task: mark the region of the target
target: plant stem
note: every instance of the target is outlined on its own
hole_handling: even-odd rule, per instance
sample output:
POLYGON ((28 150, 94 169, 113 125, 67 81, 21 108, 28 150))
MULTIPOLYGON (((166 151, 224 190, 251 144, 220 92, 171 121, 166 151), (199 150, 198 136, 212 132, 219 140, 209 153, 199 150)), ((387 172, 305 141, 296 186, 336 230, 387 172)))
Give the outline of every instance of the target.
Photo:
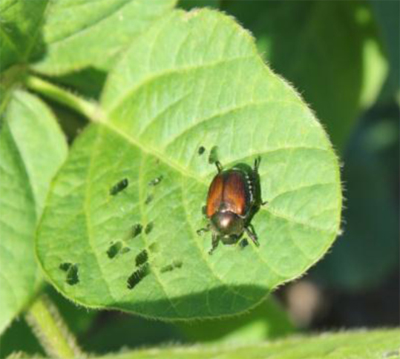
POLYGON ((86 117, 93 122, 97 122, 101 120, 102 116, 100 108, 94 103, 88 101, 76 95, 69 91, 51 83, 41 78, 31 75, 26 78, 26 86, 30 89, 36 91, 41 94, 49 98, 54 100, 59 103, 63 104, 73 109, 86 117))
POLYGON ((47 296, 43 295, 41 297, 37 298, 27 311, 26 319, 45 351, 50 357, 59 359, 76 358, 86 357, 79 348, 74 337, 68 329, 56 307, 47 296))

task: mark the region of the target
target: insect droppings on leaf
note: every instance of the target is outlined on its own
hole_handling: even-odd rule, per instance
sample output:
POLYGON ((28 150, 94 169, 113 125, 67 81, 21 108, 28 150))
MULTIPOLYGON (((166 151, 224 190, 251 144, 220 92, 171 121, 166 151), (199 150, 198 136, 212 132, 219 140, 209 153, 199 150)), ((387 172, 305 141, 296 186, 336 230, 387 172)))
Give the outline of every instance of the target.
POLYGON ((202 155, 205 151, 206 150, 204 146, 200 146, 198 149, 198 155, 202 155))
POLYGON ((118 183, 111 187, 110 192, 111 195, 116 195, 120 192, 127 188, 129 183, 128 178, 127 180, 126 178, 122 180, 118 182, 118 183))

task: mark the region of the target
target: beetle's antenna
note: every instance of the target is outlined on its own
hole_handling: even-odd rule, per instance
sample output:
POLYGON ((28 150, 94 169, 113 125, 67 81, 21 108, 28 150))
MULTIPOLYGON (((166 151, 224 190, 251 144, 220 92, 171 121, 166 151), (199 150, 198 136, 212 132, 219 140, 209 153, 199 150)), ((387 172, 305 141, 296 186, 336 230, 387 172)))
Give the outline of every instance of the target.
POLYGON ((222 172, 223 168, 220 162, 219 161, 215 161, 215 164, 217 168, 218 172, 218 173, 222 172))
POLYGON ((256 157, 256 158, 254 162, 254 171, 256 171, 257 172, 261 162, 261 156, 260 156, 256 157))

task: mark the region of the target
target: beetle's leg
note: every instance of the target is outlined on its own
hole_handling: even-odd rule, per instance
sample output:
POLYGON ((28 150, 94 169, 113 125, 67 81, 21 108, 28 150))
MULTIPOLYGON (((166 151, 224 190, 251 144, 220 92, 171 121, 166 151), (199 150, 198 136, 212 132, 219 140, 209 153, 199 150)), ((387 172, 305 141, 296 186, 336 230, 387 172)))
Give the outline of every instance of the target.
MULTIPOLYGON (((259 181, 259 176, 258 172, 261 161, 261 156, 257 156, 254 162, 254 170, 253 170, 256 174, 256 180, 259 181)), ((269 202, 266 201, 262 201, 262 198, 260 198, 261 202, 261 205, 265 205, 269 202)), ((260 195, 261 197, 261 194, 260 195)))
POLYGON ((217 161, 219 160, 215 161, 215 164, 217 168, 218 173, 222 172, 223 168, 223 167, 219 161, 217 161))
POLYGON ((206 211, 207 207, 205 205, 203 206, 202 207, 202 211, 201 209, 203 216, 208 217, 206 215, 206 211))
POLYGON ((258 171, 261 161, 261 156, 260 156, 256 157, 256 158, 254 162, 254 170, 257 174, 258 172, 258 171))
POLYGON ((196 231, 198 235, 201 235, 206 232, 210 231, 210 224, 207 225, 207 226, 196 231))
POLYGON ((250 224, 246 227, 245 228, 246 234, 250 237, 254 244, 258 247, 261 244, 259 244, 257 236, 254 230, 254 227, 250 224))
POLYGON ((212 254, 217 247, 219 243, 219 236, 218 236, 215 234, 213 234, 212 237, 212 247, 209 251, 208 254, 211 255, 212 255, 212 254))

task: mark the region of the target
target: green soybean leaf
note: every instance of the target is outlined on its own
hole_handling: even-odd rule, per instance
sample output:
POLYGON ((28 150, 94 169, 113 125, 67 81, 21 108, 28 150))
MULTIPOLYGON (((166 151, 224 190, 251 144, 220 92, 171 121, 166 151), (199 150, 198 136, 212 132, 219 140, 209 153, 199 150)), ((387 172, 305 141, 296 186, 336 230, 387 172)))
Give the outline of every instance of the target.
POLYGON ((223 2, 222 9, 235 16, 256 35, 258 47, 272 67, 288 79, 303 94, 305 99, 316 112, 321 121, 325 125, 335 147, 342 150, 361 109, 371 104, 378 95, 387 72, 387 63, 381 52, 379 38, 372 14, 368 5, 361 1, 336 1, 322 2, 317 0, 292 2, 288 1, 229 1, 223 2))
POLYGON ((109 69, 114 63, 122 49, 136 36, 147 29, 152 23, 161 17, 175 5, 176 0, 109 0, 105 1, 89 0, 67 0, 52 3, 43 32, 44 41, 46 45, 46 55, 34 65, 35 70, 42 73, 53 75, 59 75, 89 67, 104 70, 109 69))
POLYGON ((65 140, 53 116, 47 108, 40 100, 25 92, 19 91, 14 93, 4 114, 4 122, 0 135, 0 276, 0 333, 23 308, 34 294, 41 280, 38 268, 34 259, 33 240, 36 223, 43 210, 45 198, 52 178, 66 156, 67 148, 65 140))
POLYGON ((97 123, 92 124, 76 139, 68 159, 55 181, 37 236, 37 256, 51 282, 70 299, 90 307, 115 308, 157 318, 172 319, 215 317, 242 312, 259 303, 278 285, 301 275, 325 253, 335 239, 340 226, 341 190, 337 159, 323 130, 311 111, 289 85, 270 70, 258 56, 252 37, 230 18, 210 9, 187 13, 177 10, 133 42, 111 74, 104 93, 97 123), (253 222, 261 244, 259 248, 252 246, 220 246, 211 257, 207 254, 211 243, 210 234, 199 236, 195 231, 206 224, 201 211, 210 181, 217 171, 207 158, 211 152, 216 152, 224 166, 229 167, 236 163, 252 164, 257 155, 262 157, 260 172, 263 199, 270 202, 255 215, 253 222))
MULTIPOLYGON (((193 359, 207 359, 211 358, 226 359, 240 359, 244 358, 253 359, 265 358, 274 359, 379 359, 398 359, 400 355, 399 343, 398 339, 400 334, 399 329, 389 330, 361 331, 331 333, 312 336, 302 336, 269 342, 247 345, 232 343, 222 345, 182 347, 172 346, 163 348, 138 350, 98 357, 102 359, 156 359, 160 358, 193 359)), ((21 356, 17 358, 34 358, 30 356, 21 356)))
POLYGON ((101 357, 104 359, 108 358, 125 359, 153 359, 171 357, 178 359, 183 358, 189 358, 204 359, 212 357, 216 357, 219 359, 240 359, 244 358, 253 359, 263 358, 280 359, 374 359, 382 358, 395 359, 399 358, 400 354, 398 338, 399 338, 400 330, 382 330, 366 332, 368 331, 333 333, 327 333, 322 335, 311 337, 301 336, 267 343, 248 345, 239 345, 232 343, 222 346, 200 346, 189 348, 172 347, 159 350, 154 349, 135 351, 123 354, 101 357))
POLYGON ((0 47, 1 51, 0 72, 17 63, 27 63, 31 57, 37 55, 40 48, 41 38, 41 30, 48 1, 46 0, 25 1, 13 0, 2 0, 0 4, 0 47))
POLYGON ((41 41, 40 30, 43 23, 44 14, 47 4, 47 0, 28 1, 8 0, 4 0, 0 2, 0 52, 1 56, 0 65, 0 113, 3 113, 12 94, 12 90, 23 78, 27 63, 33 58, 38 58, 41 41))

